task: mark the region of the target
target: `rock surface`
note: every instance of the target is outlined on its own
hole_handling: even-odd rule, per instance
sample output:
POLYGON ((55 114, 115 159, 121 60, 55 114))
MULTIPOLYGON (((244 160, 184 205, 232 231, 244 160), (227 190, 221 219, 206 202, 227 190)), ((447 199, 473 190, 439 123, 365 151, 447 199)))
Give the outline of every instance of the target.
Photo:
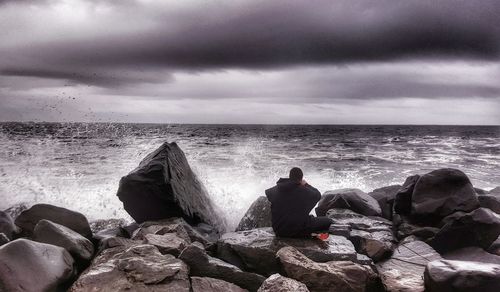
POLYGON ((167 233, 162 235, 154 234, 145 234, 145 243, 153 245, 157 247, 159 251, 163 254, 171 254, 178 257, 181 252, 189 243, 189 242, 181 238, 174 233, 167 233))
POLYGON ((487 248, 488 252, 496 255, 500 256, 500 236, 487 248))
POLYGON ((417 182, 420 178, 420 175, 412 175, 414 176, 407 177, 403 185, 397 193, 395 197, 394 206, 394 212, 398 214, 404 215, 408 215, 411 211, 412 197, 415 186, 417 182))
POLYGON ((321 263, 317 263, 311 260, 301 253, 296 249, 292 247, 284 247, 278 251, 277 255, 287 276, 306 284, 309 290, 314 291, 371 291, 376 285, 377 281, 377 277, 370 267, 357 264, 350 261, 340 261, 321 263))
POLYGON ((137 223, 153 220, 157 220, 174 217, 182 217, 192 224, 204 222, 216 227, 222 232, 225 228, 225 222, 218 214, 202 183, 198 179, 191 169, 183 152, 176 143, 165 143, 144 158, 136 169, 121 179, 117 195, 124 205, 125 209, 137 223))
POLYGON ((12 240, 14 235, 19 232, 18 227, 15 225, 13 220, 9 214, 5 212, 1 211, 0 212, 0 233, 3 233, 8 239, 12 240))
POLYGON ((198 276, 210 277, 224 280, 235 284, 251 291, 256 291, 261 285, 265 279, 263 276, 248 272, 243 271, 239 268, 231 264, 225 262, 217 258, 212 257, 208 255, 201 244, 195 242, 182 251, 180 258, 190 266, 191 275, 198 276))
POLYGON ((190 292, 190 284, 188 275, 189 269, 185 263, 171 255, 162 255, 155 246, 144 244, 138 244, 133 246, 120 246, 104 250, 101 254, 94 259, 90 267, 82 274, 69 290, 74 292, 79 291, 145 291, 171 291, 190 292))
POLYGON ((443 258, 449 260, 473 261, 478 262, 486 263, 499 264, 500 266, 500 256, 493 254, 487 252, 481 248, 475 247, 466 247, 444 254, 443 253, 443 258))
POLYGON ((389 220, 392 220, 393 206, 396 195, 402 186, 400 185, 392 185, 373 190, 372 192, 368 193, 368 195, 374 198, 378 202, 382 212, 381 216, 389 220))
POLYGON ((207 277, 191 277, 192 292, 223 292, 221 291, 228 292, 247 292, 248 290, 243 289, 231 283, 218 279, 211 278, 207 277))
POLYGON ((323 194, 315 211, 318 216, 325 216, 328 210, 335 208, 349 209, 360 214, 367 216, 381 216, 382 212, 377 201, 369 195, 358 189, 337 189, 339 190, 328 191, 323 194))
POLYGON ((300 282, 290 278, 285 277, 279 274, 273 274, 266 279, 257 292, 310 292, 306 285, 300 282))
POLYGON ((40 243, 24 239, 18 239, 0 247, 0 291, 17 292, 15 291, 32 292, 55 291, 63 288, 64 284, 73 276, 73 259, 69 253, 63 248, 47 244, 40 243))
POLYGON ((478 196, 478 199, 481 207, 486 208, 487 208, 498 214, 500 214, 500 196, 486 195, 480 195, 482 196, 478 196))
POLYGON ((53 222, 67 227, 87 238, 92 239, 92 233, 86 217, 80 213, 56 206, 45 204, 37 204, 22 212, 15 220, 15 224, 22 229, 23 233, 30 236, 38 222, 43 219, 49 220, 53 222))
POLYGON ((15 220, 18 216, 19 214, 28 209, 28 205, 25 203, 18 203, 4 210, 4 212, 10 215, 13 220, 15 220))
POLYGON ((271 204, 268 199, 264 196, 259 196, 251 205, 245 214, 240 221, 236 231, 242 231, 247 230, 264 227, 272 227, 271 214, 271 204))
POLYGON ((33 235, 33 239, 38 242, 55 245, 65 249, 78 261, 76 262, 86 263, 91 260, 94 253, 94 246, 90 241, 78 233, 62 225, 44 219, 39 221, 34 230, 33 235))
POLYGON ((424 285, 423 276, 426 264, 430 261, 442 259, 438 253, 427 244, 412 237, 408 237, 398 245, 390 259, 377 264, 377 269, 378 271, 386 291, 391 292, 401 291, 422 292, 424 291, 424 285))
POLYGON ((427 264, 425 271, 425 283, 426 291, 433 292, 474 292, 478 291, 485 292, 498 292, 500 285, 500 265, 466 261, 438 260, 427 264))
POLYGON ((4 233, 0 233, 0 246, 1 246, 9 242, 10 240, 4 233))

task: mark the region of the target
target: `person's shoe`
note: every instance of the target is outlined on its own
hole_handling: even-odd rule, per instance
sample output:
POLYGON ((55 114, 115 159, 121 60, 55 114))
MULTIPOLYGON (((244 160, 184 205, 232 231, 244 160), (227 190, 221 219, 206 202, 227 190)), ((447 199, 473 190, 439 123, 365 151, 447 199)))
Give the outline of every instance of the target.
POLYGON ((324 241, 328 240, 329 236, 329 233, 321 233, 314 235, 319 239, 323 241, 324 241))

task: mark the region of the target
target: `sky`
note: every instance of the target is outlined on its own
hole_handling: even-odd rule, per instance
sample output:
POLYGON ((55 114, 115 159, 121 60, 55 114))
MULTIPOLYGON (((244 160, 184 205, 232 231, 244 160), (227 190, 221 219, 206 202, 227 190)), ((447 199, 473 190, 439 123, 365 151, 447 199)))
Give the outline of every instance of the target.
POLYGON ((167 1, 141 0, 0 0, 0 121, 53 121, 173 123, 330 124, 445 124, 500 125, 500 1, 432 0, 302 0, 198 0, 167 1))

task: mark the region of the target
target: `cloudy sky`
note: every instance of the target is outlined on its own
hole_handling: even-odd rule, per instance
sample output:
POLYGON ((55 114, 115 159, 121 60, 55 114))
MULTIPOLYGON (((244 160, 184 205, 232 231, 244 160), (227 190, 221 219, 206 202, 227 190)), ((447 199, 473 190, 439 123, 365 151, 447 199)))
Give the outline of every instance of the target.
POLYGON ((500 124, 500 1, 420 0, 397 1, 389 0, 303 0, 264 0, 178 0, 174 1, 148 0, 0 0, 0 121, 91 121, 207 123, 418 124, 500 124))

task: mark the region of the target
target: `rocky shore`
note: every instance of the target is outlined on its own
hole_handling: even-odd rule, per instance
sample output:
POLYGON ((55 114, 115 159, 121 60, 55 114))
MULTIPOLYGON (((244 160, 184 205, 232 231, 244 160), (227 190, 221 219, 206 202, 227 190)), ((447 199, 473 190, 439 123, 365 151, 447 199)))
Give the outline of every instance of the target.
POLYGON ((136 222, 130 223, 118 218, 89 222, 80 212, 46 204, 17 205, 0 212, 0 291, 204 291, 433 291, 500 291, 500 187, 487 191, 474 188, 464 172, 454 169, 439 169, 425 174, 408 177, 403 184, 383 187, 367 193, 357 189, 330 190, 324 193, 315 211, 318 216, 327 216, 334 220, 328 240, 275 237, 271 227, 270 203, 262 195, 251 205, 235 231, 227 230, 225 222, 207 195, 203 186, 191 170, 181 149, 174 143, 165 143, 141 162, 138 168, 121 179, 117 195, 136 222))

